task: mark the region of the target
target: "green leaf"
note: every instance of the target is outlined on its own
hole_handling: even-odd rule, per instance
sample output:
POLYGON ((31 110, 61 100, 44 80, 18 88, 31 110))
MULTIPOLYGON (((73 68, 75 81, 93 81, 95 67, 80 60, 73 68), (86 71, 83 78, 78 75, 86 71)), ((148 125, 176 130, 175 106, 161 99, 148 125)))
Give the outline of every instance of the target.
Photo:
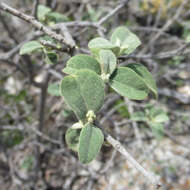
POLYGON ((161 123, 167 122, 169 119, 167 115, 163 113, 164 114, 157 115, 154 119, 153 118, 154 122, 161 123))
POLYGON ((126 28, 127 27, 122 26, 117 28, 116 29, 113 33, 111 37, 111 42, 115 45, 120 47, 120 55, 124 53, 127 54, 129 54, 133 52, 141 43, 138 37, 133 33, 126 28))
POLYGON ((147 118, 144 112, 140 111, 139 111, 137 112, 136 112, 132 114, 130 119, 134 121, 147 121, 147 118))
POLYGON ((66 16, 62 14, 55 12, 50 12, 47 14, 46 15, 48 19, 49 20, 56 23, 69 21, 69 18, 66 16))
POLYGON ((98 57, 99 51, 102 49, 108 49, 113 50, 113 52, 117 54, 118 50, 119 51, 118 47, 107 40, 103 38, 99 37, 92 39, 88 44, 88 46, 90 50, 94 55, 98 57))
POLYGON ((97 73, 97 74, 101 74, 101 71, 100 66, 96 59, 95 59, 92 57, 88 55, 83 54, 79 54, 75 56, 74 56, 68 60, 66 68, 70 68, 74 69, 69 71, 73 72, 75 73, 68 73, 71 74, 75 74, 78 70, 83 69, 88 69, 93 71, 97 73))
POLYGON ((58 83, 53 83, 49 85, 48 88, 48 93, 54 96, 60 96, 59 85, 58 83))
POLYGON ((168 121, 169 119, 169 118, 165 112, 161 109, 158 109, 153 107, 153 108, 150 109, 149 113, 151 120, 152 121, 156 123, 163 123, 168 121))
POLYGON ((51 12, 51 9, 49 7, 42 5, 38 5, 37 12, 37 16, 38 20, 43 21, 45 20, 47 14, 51 12))
POLYGON ((86 113, 90 110, 96 112, 100 109, 103 104, 104 100, 104 84, 100 77, 93 71, 85 69, 83 70, 79 70, 76 74, 75 76, 68 76, 63 79, 60 86, 61 94, 64 98, 67 103, 75 113, 77 116, 79 120, 85 119, 86 115, 86 113))
POLYGON ((95 112, 96 112, 100 109, 104 102, 104 84, 102 80, 95 72, 88 70, 81 70, 77 72, 77 80, 80 86, 80 91, 83 98, 85 102, 87 109, 87 110, 91 110, 95 112))
POLYGON ((26 43, 20 48, 20 52, 19 53, 20 55, 29 54, 39 49, 41 49, 44 47, 37 41, 30 41, 26 43))
POLYGON ((146 67, 145 67, 141 64, 130 64, 126 66, 129 68, 130 68, 138 74, 142 79, 145 83, 149 89, 151 92, 152 90, 152 92, 157 99, 158 94, 157 93, 157 89, 155 81, 151 74, 147 69, 146 67))
POLYGON ((58 62, 58 55, 54 52, 47 52, 46 55, 45 60, 47 64, 57 64, 58 62))
POLYGON ((87 109, 83 98, 80 92, 80 87, 77 81, 76 76, 67 76, 66 78, 65 76, 61 82, 60 87, 61 94, 64 98, 65 102, 69 105, 76 115, 79 120, 81 120, 85 118, 87 111, 87 109))
POLYGON ((116 68, 117 62, 117 60, 115 54, 110 50, 100 50, 99 55, 99 57, 102 68, 103 73, 108 74, 110 74, 111 75, 116 68))
POLYGON ((159 123, 149 122, 149 124, 152 130, 153 134, 156 138, 157 140, 161 140, 163 138, 164 134, 164 126, 163 125, 159 123))
POLYGON ((123 96, 124 96, 130 99, 139 100, 145 99, 147 97, 149 90, 146 85, 145 83, 139 75, 131 69, 126 67, 119 67, 112 75, 110 79, 110 86, 116 91, 123 96))
POLYGON ((74 151, 78 151, 79 139, 81 129, 74 129, 71 128, 67 129, 65 136, 65 138, 66 142, 70 149, 72 149, 74 151))
POLYGON ((87 123, 83 129, 82 127, 82 129, 79 140, 79 150, 78 155, 79 153, 79 159, 81 163, 86 164, 90 162, 96 157, 100 150, 104 140, 104 137, 102 131, 98 128, 93 125, 88 123, 88 125, 87 123))

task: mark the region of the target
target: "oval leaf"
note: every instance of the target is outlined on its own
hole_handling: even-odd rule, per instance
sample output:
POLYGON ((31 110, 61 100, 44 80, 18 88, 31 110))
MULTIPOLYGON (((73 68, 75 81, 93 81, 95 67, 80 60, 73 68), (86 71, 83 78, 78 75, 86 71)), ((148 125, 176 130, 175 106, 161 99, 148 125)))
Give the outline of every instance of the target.
POLYGON ((117 64, 117 60, 115 54, 110 50, 100 50, 99 55, 100 62, 102 66, 102 69, 103 73, 108 74, 110 74, 111 75, 115 69, 117 64))
POLYGON ((61 94, 64 98, 65 102, 69 105, 76 115, 79 120, 81 119, 81 120, 85 118, 87 111, 87 109, 83 98, 80 92, 80 87, 78 83, 77 82, 76 77, 72 76, 67 76, 66 78, 65 76, 61 82, 60 87, 61 94))
POLYGON ((26 43, 20 48, 20 50, 19 54, 21 55, 28 54, 32 53, 32 52, 42 48, 44 47, 37 41, 30 41, 26 43))
POLYGON ((115 90, 120 94, 130 99, 139 100, 145 99, 147 97, 149 90, 147 87, 145 83, 138 74, 131 69, 126 67, 119 67, 113 74, 110 79, 110 83, 111 87, 115 90))
POLYGON ((127 54, 129 54, 133 52, 141 43, 138 37, 133 33, 125 27, 123 26, 117 28, 116 29, 113 33, 111 37, 111 42, 116 45, 120 47, 121 51, 120 49, 120 55, 124 53, 127 54))
POLYGON ((66 142, 70 149, 72 149, 74 151, 78 151, 79 139, 81 129, 74 129, 71 128, 67 129, 65 136, 65 138, 66 142))
POLYGON ((95 112, 96 112, 100 109, 104 102, 104 84, 102 80, 95 72, 88 70, 81 70, 77 72, 77 81, 80 87, 80 92, 84 100, 87 110, 92 110, 95 112))
POLYGON ((51 9, 49 7, 42 5, 38 5, 37 12, 37 16, 38 20, 43 21, 45 20, 47 14, 51 12, 51 9))
POLYGON ((168 121, 169 119, 169 118, 166 114, 162 113, 164 114, 157 115, 153 120, 154 122, 159 123, 163 123, 168 121))
POLYGON ((114 53, 118 54, 116 53, 119 51, 119 47, 118 47, 107 40, 103 38, 99 37, 96 38, 92 39, 88 44, 88 46, 91 52, 96 56, 98 56, 99 51, 102 49, 110 49, 114 51, 114 53))
POLYGON ((79 160, 84 164, 86 164, 92 161, 97 155, 100 150, 104 140, 104 137, 102 131, 98 128, 93 125, 88 123, 88 125, 87 123, 83 129, 82 127, 82 129, 79 140, 79 153, 78 151, 79 156, 79 160))
POLYGON ((86 113, 90 110, 96 112, 100 109, 103 104, 104 100, 104 84, 100 77, 93 71, 87 70, 79 70, 76 74, 76 76, 68 76, 63 79, 60 86, 61 92, 61 94, 64 98, 66 102, 71 108, 75 113, 76 115, 79 120, 85 119, 86 115, 86 113))
MULTIPOLYGON (((74 56, 68 60, 67 65, 66 69, 67 68, 71 68, 74 69, 73 72, 74 72, 75 69, 76 73, 78 70, 83 69, 88 69, 93 71, 97 73, 97 74, 101 74, 101 71, 100 66, 96 59, 95 59, 92 57, 88 55, 83 54, 79 54, 79 55, 74 56)), ((71 74, 70 72, 69 74, 71 74)), ((71 73, 73 74, 75 73, 71 73)))
POLYGON ((141 64, 130 64, 126 66, 129 68, 130 68, 138 74, 146 84, 150 91, 152 91, 155 97, 157 98, 158 94, 157 93, 157 89, 155 81, 151 74, 147 69, 146 67, 145 67, 141 64))
POLYGON ((162 140, 162 139, 164 136, 164 126, 160 123, 149 122, 149 126, 151 127, 153 135, 155 136, 157 140, 162 140))

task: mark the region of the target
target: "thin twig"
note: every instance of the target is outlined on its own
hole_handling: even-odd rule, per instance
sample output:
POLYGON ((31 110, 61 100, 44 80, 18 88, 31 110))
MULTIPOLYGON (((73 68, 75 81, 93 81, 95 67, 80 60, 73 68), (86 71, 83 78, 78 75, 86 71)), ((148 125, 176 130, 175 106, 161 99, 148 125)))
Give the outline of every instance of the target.
POLYGON ((71 49, 75 48, 75 44, 72 44, 70 40, 70 42, 68 42, 66 37, 53 31, 49 28, 45 26, 41 23, 39 22, 33 17, 20 12, 17 10, 9 6, 4 3, 1 3, 0 5, 0 9, 13 15, 16 16, 21 19, 31 24, 38 29, 51 37, 59 42, 64 44, 70 49, 71 49))
POLYGON ((125 157, 129 163, 133 166, 147 178, 151 184, 155 185, 156 189, 159 189, 161 187, 161 183, 157 177, 156 177, 151 173, 146 170, 133 158, 121 144, 119 141, 115 140, 112 136, 108 135, 106 138, 107 141, 119 152, 124 156, 125 156, 125 157))
POLYGON ((66 49, 65 47, 59 47, 55 44, 52 43, 52 42, 44 40, 39 40, 39 41, 42 45, 50 48, 55 50, 63 52, 67 50, 66 49))
POLYGON ((136 54, 138 55, 133 54, 126 56, 121 56, 118 58, 123 59, 130 58, 145 59, 152 59, 150 58, 159 59, 165 59, 170 58, 174 56, 183 55, 190 53, 190 51, 188 48, 185 52, 184 50, 189 46, 189 43, 187 43, 183 45, 182 46, 175 50, 170 51, 162 52, 158 54, 136 54))
POLYGON ((35 0, 34 2, 34 6, 32 14, 37 20, 37 14, 39 2, 39 0, 35 0))
POLYGON ((129 2, 129 0, 125 0, 123 1, 114 9, 108 14, 104 17, 99 20, 98 23, 99 26, 106 22, 106 21, 114 15, 129 2))
POLYGON ((33 132, 38 136, 49 142, 53 144, 60 145, 61 145, 61 141, 60 143, 58 140, 50 138, 49 136, 39 131, 39 130, 32 126, 25 127, 24 125, 13 126, 11 125, 4 125, 6 126, 1 126, 1 129, 8 130, 17 130, 21 131, 25 130, 29 132, 29 133, 33 132))
POLYGON ((175 15, 169 20, 168 20, 159 33, 156 35, 154 37, 150 42, 150 44, 155 42, 160 36, 160 35, 168 29, 172 24, 176 19, 177 21, 178 16, 179 17, 183 10, 185 5, 188 1, 189 0, 186 0, 182 1, 182 2, 180 6, 177 10, 175 15))

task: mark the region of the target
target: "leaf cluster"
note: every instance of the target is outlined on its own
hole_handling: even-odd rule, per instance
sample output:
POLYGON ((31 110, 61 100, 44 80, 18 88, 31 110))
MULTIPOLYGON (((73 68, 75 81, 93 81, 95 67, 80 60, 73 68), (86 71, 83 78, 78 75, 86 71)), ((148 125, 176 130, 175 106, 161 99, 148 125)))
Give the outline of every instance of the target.
POLYGON ((157 91, 155 82, 148 70, 143 65, 132 63, 124 67, 119 67, 118 62, 118 58, 120 55, 132 53, 141 43, 137 36, 131 32, 125 27, 118 27, 113 33, 109 40, 99 37, 93 39, 89 42, 88 46, 91 52, 91 55, 80 54, 76 55, 69 59, 63 71, 64 72, 69 75, 63 78, 60 85, 60 93, 64 98, 65 102, 69 105, 76 115, 80 123, 75 124, 70 128, 68 130, 66 134, 66 141, 71 149, 78 152, 79 160, 83 163, 88 163, 94 159, 102 146, 104 139, 102 132, 99 128, 95 126, 93 122, 96 117, 96 114, 103 104, 104 102, 104 89, 106 84, 108 85, 118 93, 123 96, 135 100, 142 100, 146 98, 151 91, 157 97, 157 91))
MULTIPOLYGON (((104 137, 101 129, 94 125, 94 121, 97 113, 103 105, 105 94, 104 90, 106 85, 110 86, 114 90, 122 96, 126 97, 133 100, 142 100, 146 98, 151 91, 157 98, 157 91, 155 82, 152 76, 147 69, 143 65, 134 63, 129 64, 125 67, 119 66, 118 61, 119 56, 124 54, 128 55, 134 51, 141 43, 137 36, 125 27, 121 26, 116 29, 112 34, 110 40, 99 37, 92 39, 88 44, 91 54, 92 55, 79 54, 72 57, 67 61, 66 66, 63 70, 63 72, 69 75, 63 78, 60 84, 53 84, 48 88, 48 92, 57 96, 61 95, 75 114, 79 122, 74 124, 74 125, 66 131, 66 142, 71 149, 78 152, 79 158, 82 163, 88 163, 94 159, 98 153, 104 141, 104 137)), ((45 48, 37 41, 27 42, 21 49, 20 52, 21 55, 45 48)))

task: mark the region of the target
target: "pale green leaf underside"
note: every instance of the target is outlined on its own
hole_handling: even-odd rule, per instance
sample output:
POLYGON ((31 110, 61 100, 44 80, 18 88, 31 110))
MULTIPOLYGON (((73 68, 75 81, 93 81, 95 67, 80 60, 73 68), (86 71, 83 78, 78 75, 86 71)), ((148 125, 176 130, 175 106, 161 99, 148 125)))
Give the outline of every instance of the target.
POLYGON ((20 50, 19 54, 21 55, 28 54, 32 53, 32 52, 42 48, 44 47, 37 41, 30 41, 26 43, 20 48, 20 50))
POLYGON ((149 124, 152 130, 153 135, 155 136, 157 140, 161 140, 163 138, 164 134, 164 126, 160 123, 149 122, 149 124))
POLYGON ((147 117, 144 112, 138 111, 139 112, 135 112, 131 115, 130 119, 134 121, 147 121, 147 117))
POLYGON ((169 118, 164 112, 163 114, 157 115, 153 120, 154 122, 159 123, 163 123, 168 121, 169 119, 169 118))
POLYGON ((130 64, 126 66, 129 68, 130 68, 138 74, 142 79, 145 83, 149 89, 149 90, 153 92, 154 96, 157 97, 157 89, 155 81, 151 74, 147 69, 146 67, 145 67, 141 64, 130 64))
POLYGON ((110 74, 111 75, 115 69, 117 64, 117 60, 115 54, 110 50, 100 50, 99 55, 100 62, 102 66, 103 73, 108 74, 110 74))
POLYGON ((64 98, 67 103, 75 113, 76 114, 78 119, 84 119, 86 115, 86 113, 90 110, 96 112, 100 109, 103 104, 104 100, 104 86, 103 82, 99 76, 94 72, 89 70, 79 70, 76 74, 76 76, 68 76, 63 79, 60 86, 61 94, 64 98))
POLYGON ((90 49, 111 49, 115 47, 116 46, 112 44, 112 43, 105 39, 100 37, 98 37, 93 39, 88 43, 89 50, 90 49))
MULTIPOLYGON (((75 72, 81 69, 88 69, 93 71, 97 73, 97 74, 101 74, 101 71, 100 66, 96 59, 95 59, 92 57, 88 55, 83 54, 79 54, 69 59, 67 63, 66 69, 68 68, 72 68, 74 72, 75 72)), ((71 73, 69 73, 67 74, 71 74, 71 73)), ((72 75, 73 74, 75 73, 72 73, 72 75)), ((70 71, 72 71, 71 69, 70 71)))
POLYGON ((88 46, 91 52, 97 57, 98 57, 99 51, 102 49, 109 49, 111 50, 117 55, 119 51, 119 47, 113 44, 109 41, 106 39, 99 37, 92 39, 88 44, 88 46))
POLYGON ((115 45, 119 46, 121 48, 120 53, 121 54, 123 53, 128 54, 132 53, 141 43, 138 37, 133 33, 125 27, 123 26, 119 27, 113 32, 113 33, 111 37, 111 42, 115 45))
POLYGON ((65 136, 65 138, 66 142, 70 149, 72 149, 74 151, 78 151, 79 139, 81 129, 74 129, 71 128, 67 129, 65 136))
POLYGON ((51 9, 49 7, 42 5, 38 5, 37 12, 37 16, 38 20, 43 21, 44 21, 47 14, 51 12, 51 9))
POLYGON ((69 18, 66 16, 57 12, 49 12, 45 15, 47 16, 49 20, 56 22, 56 23, 69 21, 69 18))
POLYGON ((79 140, 79 153, 78 151, 79 156, 79 160, 84 164, 86 164, 92 161, 97 155, 100 150, 104 140, 104 137, 102 131, 98 128, 91 124, 86 124, 84 128, 82 128, 82 129, 79 140))
POLYGON ((138 74, 131 69, 126 67, 119 67, 113 74, 111 77, 110 82, 111 87, 120 94, 130 99, 139 100, 145 99, 147 97, 149 90, 146 85, 145 83, 138 74))

